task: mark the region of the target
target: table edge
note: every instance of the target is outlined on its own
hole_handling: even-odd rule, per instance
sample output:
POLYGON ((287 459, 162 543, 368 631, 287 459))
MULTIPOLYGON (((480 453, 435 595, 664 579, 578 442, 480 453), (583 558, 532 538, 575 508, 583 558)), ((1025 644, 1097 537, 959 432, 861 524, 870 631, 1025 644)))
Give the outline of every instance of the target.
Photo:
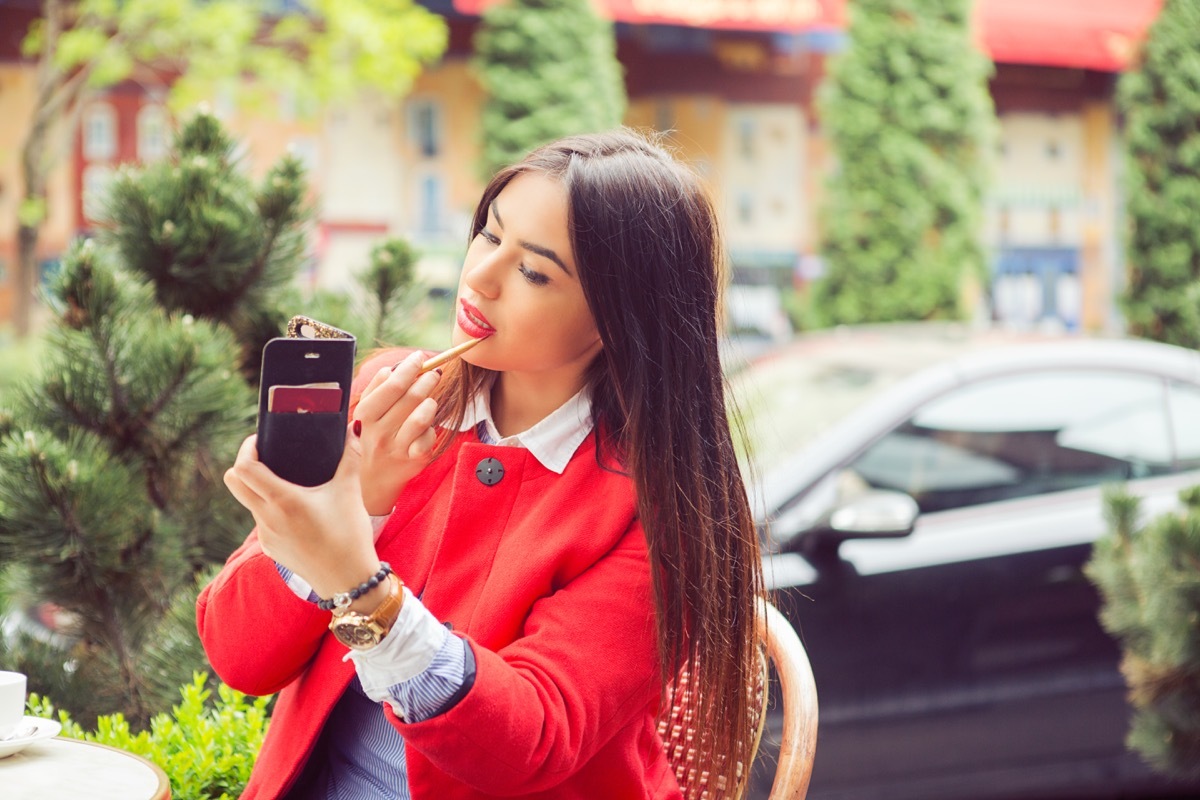
POLYGON ((167 800, 171 797, 170 784, 165 772, 159 765, 140 755, 126 750, 108 745, 82 739, 77 739, 60 735, 52 738, 72 743, 81 744, 114 751, 143 762, 147 766, 155 773, 158 779, 158 787, 151 800, 167 800))

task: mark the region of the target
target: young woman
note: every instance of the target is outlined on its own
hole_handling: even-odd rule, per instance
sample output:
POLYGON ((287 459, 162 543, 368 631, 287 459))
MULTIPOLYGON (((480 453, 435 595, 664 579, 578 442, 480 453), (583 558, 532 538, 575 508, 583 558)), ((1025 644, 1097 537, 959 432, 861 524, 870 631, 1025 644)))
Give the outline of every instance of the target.
POLYGON ((443 372, 419 373, 422 354, 383 353, 361 368, 346 451, 333 481, 307 489, 283 482, 257 460, 253 437, 245 442, 225 483, 255 517, 256 529, 198 600, 198 625, 212 666, 229 685, 254 695, 280 692, 269 731, 244 798, 339 798, 677 798, 681 793, 655 729, 672 678, 685 667, 701 691, 698 724, 713 771, 732 783, 753 739, 745 704, 756 669, 754 607, 762 588, 757 540, 730 436, 717 343, 722 254, 714 211, 697 178, 657 146, 632 132, 622 131, 557 140, 492 178, 476 210, 459 288, 454 342, 483 339, 443 372))

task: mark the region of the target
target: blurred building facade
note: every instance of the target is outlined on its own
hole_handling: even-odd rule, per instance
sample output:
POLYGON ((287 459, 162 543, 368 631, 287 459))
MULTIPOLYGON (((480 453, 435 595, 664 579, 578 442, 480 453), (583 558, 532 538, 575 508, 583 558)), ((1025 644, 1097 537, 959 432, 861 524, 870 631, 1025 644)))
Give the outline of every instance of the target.
MULTIPOLYGON (((828 56, 844 44, 845 0, 729 0, 695 3, 672 0, 603 0, 617 22, 618 47, 630 100, 626 123, 668 132, 668 142, 710 182, 723 216, 736 280, 747 283, 801 284, 821 274, 817 211, 832 156, 815 101, 828 56)), ((1123 273, 1119 123, 1113 96, 1117 73, 1128 64, 1138 39, 1157 12, 1160 0, 978 0, 976 38, 997 64, 991 87, 1001 129, 984 236, 992 254, 993 276, 983 310, 999 324, 1026 327, 1052 325, 1072 330, 1106 330, 1119 325, 1114 301, 1123 273)), ((442 62, 422 74, 409 95, 398 103, 366 98, 316 117, 299 114, 287 96, 272 113, 247 118, 219 96, 213 106, 245 144, 247 166, 260 175, 284 151, 299 154, 309 167, 318 217, 306 279, 315 284, 344 284, 349 271, 364 268, 370 247, 385 235, 405 235, 423 250, 423 278, 434 289, 455 286, 473 204, 484 182, 478 166, 480 109, 485 98, 469 66, 479 10, 492 0, 423 0, 423 5, 447 17, 451 43, 442 62)), ((168 147, 171 125, 160 88, 123 83, 84 108, 72 144, 56 168, 39 256, 49 267, 76 233, 89 231, 106 183, 120 165, 159 159, 168 147)), ((17 203, 20 199, 19 142, 33 99, 33 69, 19 57, 19 39, 37 5, 0 3, 0 237, 0 321, 9 314, 17 203)))

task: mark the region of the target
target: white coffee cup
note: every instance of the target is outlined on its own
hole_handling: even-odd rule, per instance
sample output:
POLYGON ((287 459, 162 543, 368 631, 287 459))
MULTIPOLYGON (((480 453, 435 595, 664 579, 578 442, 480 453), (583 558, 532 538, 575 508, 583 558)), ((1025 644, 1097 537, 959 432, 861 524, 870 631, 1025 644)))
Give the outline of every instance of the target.
POLYGON ((8 736, 21 723, 25 714, 26 692, 26 676, 22 673, 7 671, 0 671, 0 739, 8 736))

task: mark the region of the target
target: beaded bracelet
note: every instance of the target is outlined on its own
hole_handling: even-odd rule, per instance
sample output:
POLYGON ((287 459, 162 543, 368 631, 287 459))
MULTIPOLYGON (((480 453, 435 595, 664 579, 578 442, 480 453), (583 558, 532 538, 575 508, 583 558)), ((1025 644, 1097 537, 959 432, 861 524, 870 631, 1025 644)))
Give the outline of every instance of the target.
POLYGON ((344 611, 355 600, 361 597, 384 581, 392 571, 391 565, 387 562, 381 562, 380 570, 367 580, 347 592, 335 594, 331 599, 318 599, 317 604, 321 610, 330 611, 344 611))

